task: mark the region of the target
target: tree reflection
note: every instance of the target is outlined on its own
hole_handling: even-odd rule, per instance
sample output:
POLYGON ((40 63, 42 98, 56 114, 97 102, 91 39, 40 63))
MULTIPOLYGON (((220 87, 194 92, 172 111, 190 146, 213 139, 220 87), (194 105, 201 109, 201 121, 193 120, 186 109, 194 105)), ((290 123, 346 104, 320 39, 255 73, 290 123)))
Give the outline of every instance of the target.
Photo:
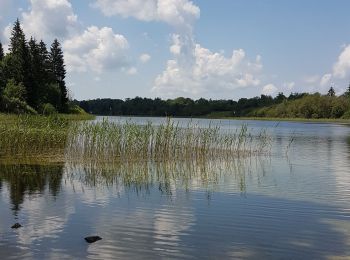
POLYGON ((12 209, 15 215, 17 215, 26 196, 42 195, 46 189, 49 189, 50 194, 54 197, 58 195, 61 188, 61 183, 63 175, 63 165, 49 165, 51 166, 43 165, 0 165, 0 187, 4 187, 7 186, 10 199, 13 206, 12 209))

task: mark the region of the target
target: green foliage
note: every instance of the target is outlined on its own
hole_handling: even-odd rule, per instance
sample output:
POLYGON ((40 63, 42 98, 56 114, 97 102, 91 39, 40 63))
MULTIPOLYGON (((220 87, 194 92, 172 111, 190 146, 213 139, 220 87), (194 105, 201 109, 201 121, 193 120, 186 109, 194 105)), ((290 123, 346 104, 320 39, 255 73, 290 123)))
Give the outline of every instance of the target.
POLYGON ((344 96, 350 99, 350 82, 349 85, 345 93, 344 92, 344 96))
POLYGON ((1 41, 0 44, 0 60, 1 62, 4 57, 4 52, 3 47, 1 41))
POLYGON ((82 108, 75 104, 71 102, 69 102, 68 105, 68 110, 69 114, 86 114, 86 113, 82 108))
POLYGON ((10 80, 9 80, 4 90, 3 91, 3 95, 8 98, 11 99, 16 98, 22 101, 25 101, 26 94, 26 90, 22 83, 16 84, 16 82, 12 79, 10 80))
POLYGON ((34 38, 30 38, 28 43, 21 27, 19 20, 17 19, 13 27, 11 34, 9 48, 9 53, 4 56, 1 42, 0 45, 0 97, 3 103, 0 107, 0 111, 13 112, 17 113, 23 110, 26 103, 32 108, 39 110, 47 103, 51 103, 58 112, 68 112, 67 106, 68 100, 67 89, 65 83, 65 75, 66 73, 64 63, 63 54, 59 41, 55 40, 49 53, 43 41, 37 42, 34 38), (4 88, 10 79, 12 85, 23 86, 26 94, 21 97, 16 97, 5 95, 4 88))
POLYGON ((4 96, 2 97, 0 97, 0 103, 1 101, 0 108, 1 110, 5 112, 17 114, 37 114, 36 110, 35 110, 31 107, 25 102, 17 98, 13 98, 9 99, 8 97, 4 96))
POLYGON ((50 55, 51 69, 52 74, 54 78, 54 81, 58 84, 60 91, 60 100, 61 100, 60 104, 59 109, 62 113, 67 111, 68 95, 67 89, 65 84, 65 80, 66 72, 64 63, 63 52, 61 47, 60 44, 57 39, 55 39, 51 47, 50 55))
POLYGON ((4 71, 4 64, 2 60, 0 60, 0 97, 2 92, 2 91, 5 87, 6 83, 6 77, 4 71))
POLYGON ((10 112, 18 114, 23 113, 36 114, 36 111, 25 102, 26 93, 26 89, 24 87, 22 83, 18 84, 17 85, 13 79, 8 81, 5 88, 2 93, 2 96, 0 96, 0 110, 8 112, 10 112))
POLYGON ((350 110, 349 110, 345 112, 342 117, 344 119, 350 119, 350 110))
POLYGON ((59 111, 61 104, 61 92, 59 87, 57 83, 52 83, 46 86, 45 96, 43 98, 44 102, 52 104, 55 108, 55 109, 59 111))
POLYGON ((335 91, 333 87, 331 87, 328 92, 328 96, 333 97, 335 96, 335 91))
POLYGON ((324 118, 342 118, 346 112, 350 110, 350 95, 345 94, 339 97, 319 94, 293 93, 287 97, 280 92, 275 98, 264 95, 252 98, 242 98, 238 101, 228 100, 209 100, 203 99, 194 100, 187 98, 180 97, 172 100, 151 99, 137 97, 133 99, 120 100, 106 99, 100 99, 84 101, 73 101, 89 113, 101 115, 121 115, 144 116, 161 116, 196 117, 222 118, 223 117, 264 117, 287 118, 311 118, 315 119, 324 118))
POLYGON ((246 116, 253 112, 258 108, 269 106, 283 102, 287 100, 295 100, 301 98, 304 94, 293 93, 287 98, 281 92, 275 99, 270 96, 263 95, 249 99, 243 98, 237 101, 229 100, 209 100, 202 98, 197 100, 181 97, 174 99, 163 100, 159 98, 151 99, 137 97, 133 99, 126 99, 125 101, 117 99, 100 99, 84 101, 79 102, 75 101, 77 105, 81 107, 86 111, 94 114, 105 115, 124 115, 147 116, 166 116, 189 117, 199 117, 206 116, 204 117, 246 116))
POLYGON ((122 124, 111 122, 107 120, 92 123, 88 122, 83 122, 77 125, 73 128, 69 136, 67 151, 67 157, 74 160, 83 161, 129 161, 141 160, 152 161, 184 160, 188 159, 229 158, 251 156, 265 154, 270 151, 270 138, 264 130, 257 137, 250 134, 246 125, 244 125, 239 129, 222 132, 219 127, 211 125, 207 128, 200 128, 198 125, 190 123, 185 127, 181 127, 169 118, 165 123, 155 126, 150 123, 146 125, 139 125, 134 123, 128 122, 122 124))
POLYGON ((258 109, 249 115, 253 116, 264 117, 292 118, 311 118, 315 119, 322 118, 342 118, 346 112, 350 110, 350 100, 343 96, 338 97, 334 96, 324 95, 324 96, 317 93, 315 94, 310 94, 306 95, 301 98, 296 100, 286 101, 280 104, 260 109, 258 109))
POLYGON ((49 103, 45 103, 47 104, 43 104, 42 108, 41 108, 43 116, 44 115, 50 115, 57 114, 57 111, 53 105, 49 103))
POLYGON ((55 115, 47 117, 30 115, 6 116, 2 118, 0 114, 0 155, 10 156, 12 157, 17 155, 21 157, 24 156, 36 156, 40 155, 42 157, 52 153, 56 156, 63 156, 63 150, 66 144, 69 127, 69 121, 61 117, 55 115))

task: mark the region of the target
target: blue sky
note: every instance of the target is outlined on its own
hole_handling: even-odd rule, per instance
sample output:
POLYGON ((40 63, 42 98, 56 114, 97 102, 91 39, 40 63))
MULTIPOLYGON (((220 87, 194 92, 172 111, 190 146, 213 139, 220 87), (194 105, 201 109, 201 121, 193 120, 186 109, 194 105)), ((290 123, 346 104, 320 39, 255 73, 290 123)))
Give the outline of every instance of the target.
POLYGON ((339 94, 345 90, 350 79, 350 2, 345 0, 328 1, 324 0, 222 0, 218 1, 200 0, 92 0, 85 1, 70 0, 0 0, 0 39, 3 44, 7 45, 11 25, 17 17, 21 20, 26 34, 42 38, 48 43, 57 37, 63 45, 68 73, 67 82, 74 98, 85 99, 108 97, 113 98, 124 98, 137 96, 171 98, 179 96, 234 99, 256 96, 263 93, 274 95, 279 92, 326 92, 332 84, 339 94))

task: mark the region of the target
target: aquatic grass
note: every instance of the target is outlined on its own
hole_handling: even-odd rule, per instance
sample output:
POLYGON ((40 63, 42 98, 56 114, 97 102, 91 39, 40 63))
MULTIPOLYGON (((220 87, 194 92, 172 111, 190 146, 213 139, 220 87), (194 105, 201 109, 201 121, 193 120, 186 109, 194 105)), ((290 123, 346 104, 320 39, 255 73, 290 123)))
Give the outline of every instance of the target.
POLYGON ((234 156, 248 156, 259 155, 269 153, 271 140, 264 129, 259 135, 253 136, 248 130, 247 125, 243 125, 240 129, 222 131, 220 127, 212 124, 205 128, 200 127, 191 121, 186 126, 182 127, 169 118, 164 123, 159 125, 153 125, 150 122, 145 125, 139 125, 130 121, 126 121, 125 123, 111 122, 104 118, 101 122, 82 122, 76 125, 70 132, 67 144, 66 157, 75 160, 100 160, 104 161, 123 160, 131 161, 140 160, 162 161, 190 159, 216 158, 220 157, 227 158, 234 156))
POLYGON ((40 156, 44 157, 61 155, 63 157, 71 121, 63 117, 55 115, 50 117, 26 115, 9 115, 7 116, 0 116, 0 157, 25 156, 40 156))
POLYGON ((106 119, 99 121, 74 121, 58 115, 47 117, 23 115, 5 117, 5 121, 0 114, 0 158, 23 157, 41 158, 46 161, 52 159, 57 161, 72 160, 82 161, 87 160, 94 160, 111 161, 118 160, 135 161, 140 160, 163 161, 171 161, 189 159, 228 158, 238 156, 251 156, 269 153, 270 138, 265 130, 258 135, 249 134, 247 124, 236 130, 222 130, 219 126, 211 124, 203 129, 191 120, 186 126, 181 126, 168 117, 163 124, 155 125, 149 122, 145 125, 139 125, 131 121, 127 121, 122 123, 112 122, 106 119))

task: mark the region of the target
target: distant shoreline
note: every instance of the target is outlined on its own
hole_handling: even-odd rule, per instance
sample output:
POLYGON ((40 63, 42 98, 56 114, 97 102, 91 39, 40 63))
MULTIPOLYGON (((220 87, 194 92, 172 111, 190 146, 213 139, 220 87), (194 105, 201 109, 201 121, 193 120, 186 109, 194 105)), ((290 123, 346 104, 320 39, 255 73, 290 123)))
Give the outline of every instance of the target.
POLYGON ((313 123, 338 123, 343 124, 350 125, 350 120, 348 119, 333 119, 321 118, 317 119, 297 118, 283 118, 263 117, 224 117, 216 118, 206 117, 204 118, 211 119, 221 119, 238 120, 242 120, 261 121, 279 121, 294 122, 313 123))
MULTIPOLYGON (((319 123, 330 124, 334 123, 346 125, 350 125, 350 119, 341 119, 321 118, 317 119, 297 118, 285 118, 263 117, 222 117, 200 116, 196 117, 184 116, 168 116, 172 118, 205 119, 212 119, 219 120, 217 119, 230 120, 238 120, 261 121, 265 121, 286 122, 290 122, 313 123, 319 123)), ((143 115, 97 115, 97 114, 93 116, 106 117, 128 117, 132 118, 137 117, 144 118, 148 117, 161 118, 166 118, 166 116, 143 115)))

